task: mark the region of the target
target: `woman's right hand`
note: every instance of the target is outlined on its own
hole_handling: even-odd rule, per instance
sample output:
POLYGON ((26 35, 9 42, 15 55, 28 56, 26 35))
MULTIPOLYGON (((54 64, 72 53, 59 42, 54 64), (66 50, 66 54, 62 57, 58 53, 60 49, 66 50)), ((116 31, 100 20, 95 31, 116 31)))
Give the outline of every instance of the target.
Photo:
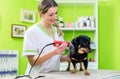
POLYGON ((66 43, 62 43, 60 46, 56 47, 53 51, 56 55, 57 54, 61 55, 67 47, 67 44, 66 43))

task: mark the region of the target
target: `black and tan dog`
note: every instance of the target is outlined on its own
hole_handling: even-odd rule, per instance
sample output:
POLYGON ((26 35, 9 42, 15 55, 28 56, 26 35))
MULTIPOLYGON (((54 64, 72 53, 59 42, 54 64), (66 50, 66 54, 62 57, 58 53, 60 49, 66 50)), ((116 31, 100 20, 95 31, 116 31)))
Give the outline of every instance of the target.
MULTIPOLYGON (((82 71, 83 70, 85 75, 89 75, 89 72, 87 71, 88 63, 88 54, 91 50, 90 45, 91 40, 90 42, 90 37, 89 37, 85 35, 81 35, 77 37, 72 40, 69 47, 69 55, 74 68, 72 71, 72 73, 76 73, 77 70, 76 65, 78 63, 80 63, 80 71, 82 71), (83 62, 84 69, 82 68, 82 64, 83 62)), ((70 71, 70 61, 68 65, 67 71, 70 71)))

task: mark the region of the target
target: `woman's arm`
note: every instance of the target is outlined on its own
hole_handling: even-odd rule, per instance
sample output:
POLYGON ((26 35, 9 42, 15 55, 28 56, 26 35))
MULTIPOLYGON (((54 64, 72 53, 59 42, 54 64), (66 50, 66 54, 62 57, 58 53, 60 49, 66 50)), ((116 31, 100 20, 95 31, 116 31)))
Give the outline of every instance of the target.
POLYGON ((53 50, 48 53, 46 53, 40 56, 36 63, 34 64, 34 63, 36 60, 38 56, 33 55, 29 55, 28 58, 30 65, 34 65, 33 64, 36 65, 41 64, 49 59, 55 55, 58 55, 59 54, 60 56, 67 47, 66 43, 63 43, 63 44, 58 47, 57 47, 53 50))

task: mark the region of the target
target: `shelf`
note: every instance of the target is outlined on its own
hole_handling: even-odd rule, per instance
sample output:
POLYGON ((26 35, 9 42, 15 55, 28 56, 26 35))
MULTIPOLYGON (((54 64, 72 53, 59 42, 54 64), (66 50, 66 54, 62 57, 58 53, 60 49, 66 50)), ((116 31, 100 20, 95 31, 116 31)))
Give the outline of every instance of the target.
POLYGON ((98 69, 97 62, 88 62, 88 69, 98 69))
POLYGON ((59 28, 62 30, 70 30, 68 31, 72 30, 70 31, 74 30, 78 31, 76 30, 81 31, 96 31, 96 28, 59 28))
POLYGON ((91 49, 96 49, 96 47, 92 47, 91 45, 91 49))
POLYGON ((86 4, 84 5, 88 4, 86 5, 91 4, 96 4, 97 0, 56 0, 57 3, 62 4, 73 4, 71 5, 76 4, 86 4))
POLYGON ((90 46, 92 50, 93 49, 96 49, 97 48, 95 42, 91 42, 90 46))

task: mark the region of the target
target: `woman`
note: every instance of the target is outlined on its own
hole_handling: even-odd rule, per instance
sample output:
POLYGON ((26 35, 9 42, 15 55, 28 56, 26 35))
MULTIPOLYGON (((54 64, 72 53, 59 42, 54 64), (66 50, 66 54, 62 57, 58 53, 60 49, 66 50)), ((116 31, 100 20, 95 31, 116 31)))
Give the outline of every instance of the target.
POLYGON ((29 57, 28 58, 29 63, 26 71, 26 74, 34 74, 42 72, 46 72, 57 71, 59 70, 60 63, 60 59, 62 61, 70 61, 69 57, 67 56, 65 57, 61 56, 61 55, 66 48, 67 48, 67 44, 65 43, 64 43, 57 47, 55 47, 52 45, 49 46, 45 48, 40 56, 37 61, 36 60, 38 56, 40 52, 44 46, 50 43, 52 43, 56 40, 63 41, 63 34, 59 28, 53 26, 56 22, 58 13, 57 10, 58 12, 58 7, 57 3, 53 0, 43 0, 38 6, 39 15, 41 19, 41 21, 39 23, 35 24, 29 28, 26 32, 24 37, 23 56, 29 57), (33 67, 31 70, 31 66, 33 65, 33 67), (36 64, 35 62, 36 61, 36 64))

